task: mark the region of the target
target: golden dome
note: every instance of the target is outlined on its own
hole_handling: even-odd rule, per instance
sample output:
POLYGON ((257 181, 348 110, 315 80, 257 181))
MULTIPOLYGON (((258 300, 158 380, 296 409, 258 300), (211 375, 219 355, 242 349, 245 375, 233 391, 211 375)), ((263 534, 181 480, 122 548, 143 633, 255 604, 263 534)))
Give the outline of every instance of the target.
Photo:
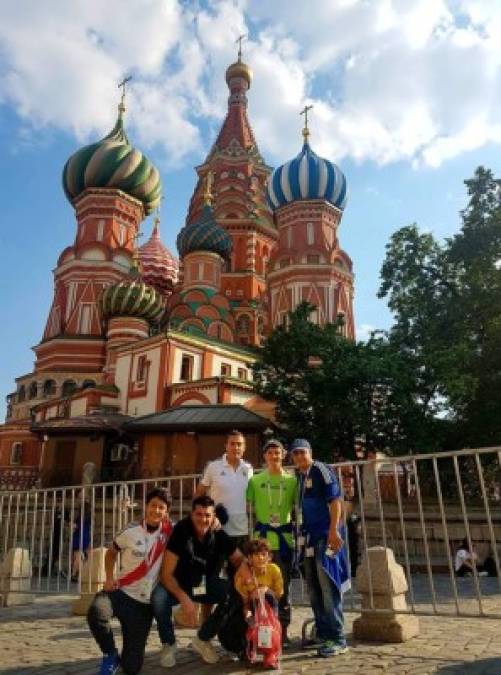
POLYGON ((226 81, 229 86, 231 78, 239 77, 245 79, 247 82, 249 88, 252 81, 253 74, 251 68, 246 64, 239 60, 232 64, 227 68, 226 75, 226 81))

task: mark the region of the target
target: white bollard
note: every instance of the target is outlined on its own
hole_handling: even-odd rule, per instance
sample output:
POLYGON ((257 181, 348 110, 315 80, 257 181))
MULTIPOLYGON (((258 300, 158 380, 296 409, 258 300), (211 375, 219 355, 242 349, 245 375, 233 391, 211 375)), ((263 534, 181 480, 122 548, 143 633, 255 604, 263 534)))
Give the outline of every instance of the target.
POLYGON ((362 595, 362 614, 353 624, 354 639, 392 643, 404 642, 419 634, 419 621, 417 616, 397 613, 398 610, 403 611, 408 610, 405 596, 408 586, 402 566, 396 563, 393 550, 378 546, 367 549, 367 553, 357 571, 355 582, 357 591, 362 595), (371 605, 371 589, 372 591, 372 608, 371 605), (382 612, 373 610, 387 610, 382 612))
POLYGON ((33 603, 33 596, 31 592, 31 587, 32 567, 28 549, 17 547, 8 550, 0 566, 0 606, 8 606, 28 604, 33 603))
POLYGON ((104 561, 107 548, 102 547, 89 550, 87 560, 83 561, 81 572, 81 594, 79 598, 73 602, 72 607, 73 614, 78 615, 86 615, 89 607, 96 593, 102 589, 106 578, 105 573, 104 561))

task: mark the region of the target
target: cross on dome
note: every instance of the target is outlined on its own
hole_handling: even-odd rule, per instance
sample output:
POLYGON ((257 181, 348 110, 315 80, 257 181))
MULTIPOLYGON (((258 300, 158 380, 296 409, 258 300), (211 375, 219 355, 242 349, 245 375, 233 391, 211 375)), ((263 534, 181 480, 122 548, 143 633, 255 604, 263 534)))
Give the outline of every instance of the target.
POLYGON ((302 131, 303 136, 306 143, 308 142, 308 138, 310 134, 308 126, 308 113, 313 107, 313 105, 305 105, 305 106, 302 111, 300 111, 299 115, 304 115, 304 127, 302 131))
POLYGON ((125 106, 126 84, 130 81, 132 80, 132 76, 126 76, 118 85, 118 89, 122 88, 121 100, 119 105, 118 108, 120 113, 123 114, 126 110, 125 106))

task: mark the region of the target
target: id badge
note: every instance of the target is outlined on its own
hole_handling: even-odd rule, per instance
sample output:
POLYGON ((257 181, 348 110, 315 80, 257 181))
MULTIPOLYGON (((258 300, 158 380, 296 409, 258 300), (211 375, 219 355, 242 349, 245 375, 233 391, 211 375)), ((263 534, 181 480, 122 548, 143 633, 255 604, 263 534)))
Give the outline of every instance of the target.
POLYGON ((152 592, 153 582, 151 579, 144 579, 140 581, 139 593, 140 591, 140 596, 144 598, 150 598, 152 592))
POLYGON ((262 625, 258 627, 258 647, 263 648, 270 648, 272 645, 272 630, 271 626, 267 625, 262 625))
POLYGON ((272 513, 274 514, 271 514, 269 519, 270 523, 270 526, 275 527, 279 527, 280 525, 280 514, 276 513, 272 513))
POLYGON ((310 547, 307 547, 305 551, 305 556, 309 558, 311 558, 315 556, 315 551, 314 547, 310 547))
POLYGON ((305 482, 305 488, 312 488, 312 480, 311 478, 307 478, 305 482))
POLYGON ((305 536, 301 535, 299 537, 298 535, 297 541, 298 547, 302 548, 303 547, 305 546, 305 536))
POLYGON ((207 591, 206 586, 206 580, 205 575, 203 575, 200 583, 197 587, 193 587, 193 595, 194 597, 206 595, 207 591))

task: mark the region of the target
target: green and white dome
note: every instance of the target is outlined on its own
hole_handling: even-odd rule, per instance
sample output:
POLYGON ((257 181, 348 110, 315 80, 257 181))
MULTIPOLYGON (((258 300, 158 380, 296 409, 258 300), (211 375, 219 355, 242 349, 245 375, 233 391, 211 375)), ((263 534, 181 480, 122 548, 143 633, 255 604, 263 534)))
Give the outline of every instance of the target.
POLYGON ((154 322, 159 319, 164 311, 164 302, 161 294, 152 287, 143 282, 139 277, 131 278, 109 286, 105 288, 100 298, 100 308, 103 318, 126 316, 137 317, 154 322))
POLYGON ((118 119, 112 131, 101 140, 78 150, 66 162, 63 172, 63 186, 66 196, 71 202, 87 188, 111 188, 118 189, 139 200, 143 203, 146 215, 150 213, 160 204, 162 188, 159 172, 143 153, 131 146, 124 128, 123 119, 123 109, 120 105, 118 119))

